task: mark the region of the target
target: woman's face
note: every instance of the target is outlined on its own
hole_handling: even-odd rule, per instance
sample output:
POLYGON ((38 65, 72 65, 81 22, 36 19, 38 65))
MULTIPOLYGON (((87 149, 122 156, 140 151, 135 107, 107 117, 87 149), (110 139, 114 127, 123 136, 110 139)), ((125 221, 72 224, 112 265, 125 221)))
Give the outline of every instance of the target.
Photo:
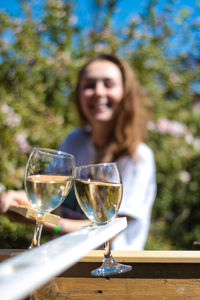
POLYGON ((81 80, 80 85, 80 95, 79 99, 81 108, 84 115, 91 125, 97 122, 108 122, 114 119, 120 103, 122 99, 124 90, 123 85, 122 75, 120 70, 117 65, 109 61, 105 60, 98 60, 89 64, 86 68, 81 80))

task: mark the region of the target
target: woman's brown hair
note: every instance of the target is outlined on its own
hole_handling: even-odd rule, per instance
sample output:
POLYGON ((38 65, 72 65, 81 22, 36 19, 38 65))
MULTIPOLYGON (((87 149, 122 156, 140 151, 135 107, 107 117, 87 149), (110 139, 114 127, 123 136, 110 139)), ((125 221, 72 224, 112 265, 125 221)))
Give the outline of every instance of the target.
POLYGON ((106 54, 102 54, 93 58, 86 63, 82 68, 79 73, 77 85, 75 91, 75 95, 78 111, 82 125, 87 125, 88 121, 85 117, 81 109, 79 98, 80 98, 80 86, 81 80, 88 65, 95 61, 103 60, 105 61, 109 61, 117 65, 121 72, 123 80, 124 94, 117 114, 115 120, 112 133, 110 137, 109 141, 104 148, 99 151, 99 155, 95 162, 108 162, 116 160, 120 157, 127 155, 130 155, 136 158, 136 152, 138 145, 143 139, 145 134, 146 128, 146 112, 144 108, 144 101, 146 97, 137 79, 133 70, 124 60, 113 55, 106 54))

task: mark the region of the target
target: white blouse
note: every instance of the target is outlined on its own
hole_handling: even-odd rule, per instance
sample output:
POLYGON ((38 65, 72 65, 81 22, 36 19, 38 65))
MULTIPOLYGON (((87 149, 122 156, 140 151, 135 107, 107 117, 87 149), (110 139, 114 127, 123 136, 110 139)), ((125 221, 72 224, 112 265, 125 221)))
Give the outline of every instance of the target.
MULTIPOLYGON (((117 161, 119 169, 121 173, 123 186, 123 193, 121 205, 118 214, 118 215, 128 216, 128 226, 113 239, 111 246, 112 249, 117 250, 140 250, 144 249, 149 229, 152 206, 154 202, 156 194, 155 164, 152 150, 144 143, 140 143, 138 147, 137 154, 138 158, 136 162, 131 156, 125 156, 117 161)), ((61 144, 59 147, 60 150, 73 154, 75 156, 76 166, 92 163, 95 156, 96 150, 92 143, 90 133, 86 130, 77 128, 71 132, 61 144)))

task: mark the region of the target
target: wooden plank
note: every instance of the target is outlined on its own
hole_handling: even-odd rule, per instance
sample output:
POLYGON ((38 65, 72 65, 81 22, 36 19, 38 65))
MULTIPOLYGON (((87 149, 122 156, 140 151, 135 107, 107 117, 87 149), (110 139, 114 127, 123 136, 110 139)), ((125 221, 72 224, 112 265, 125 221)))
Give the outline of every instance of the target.
MULTIPOLYGON (((9 207, 9 210, 18 214, 28 219, 35 220, 38 218, 38 210, 35 209, 30 207, 16 205, 15 207, 14 205, 9 207)), ((59 224, 60 216, 54 215, 56 214, 49 213, 45 213, 41 218, 40 216, 41 221, 49 223, 54 225, 58 225, 59 224)))
MULTIPOLYGON (((132 271, 118 276, 124 278, 182 278, 200 278, 200 251, 112 251, 113 255, 117 261, 122 263, 126 263, 132 266, 132 271)), ((94 250, 96 251, 91 251, 88 255, 82 258, 79 263, 75 265, 64 273, 64 277, 81 277, 79 276, 86 277, 89 272, 93 269, 97 267, 100 262, 102 261, 103 253, 101 250, 94 250)))
MULTIPOLYGON (((113 256, 121 262, 132 263, 189 263, 200 263, 200 251, 154 251, 145 250, 143 251, 120 251, 112 250, 113 256)), ((87 254, 87 255, 80 259, 80 262, 101 262, 103 255, 103 250, 93 250, 87 254)), ((25 251, 18 249, 0 249, 0 261, 5 259, 11 257, 16 254, 25 251)))
MULTIPOLYGON (((200 278, 200 265, 198 264, 171 263, 170 264, 162 263, 127 263, 126 261, 122 263, 126 263, 132 266, 132 271, 122 274, 116 275, 113 277, 124 278, 179 278, 181 279, 200 278)), ((86 278, 90 279, 90 271, 96 268, 100 265, 100 262, 94 262, 84 263, 79 262, 58 276, 65 277, 79 277, 86 278)), ((120 260, 117 261, 121 262, 120 260)))
MULTIPOLYGON (((119 251, 113 250, 112 252, 116 259, 116 260, 120 260, 122 262, 138 262, 145 263, 143 262, 152 263, 200 263, 200 251, 155 251, 157 250, 151 251, 147 250, 143 251, 119 251)), ((96 251, 92 251, 87 255, 81 259, 81 262, 97 262, 101 261, 103 253, 103 251, 101 250, 94 250, 96 251)))
POLYGON ((200 279, 160 279, 132 279, 110 278, 109 280, 105 278, 92 278, 88 279, 84 278, 68 278, 68 279, 60 277, 61 278, 55 278, 47 285, 33 294, 31 298, 33 300, 65 300, 63 299, 72 300, 78 299, 85 300, 97 300, 101 299, 106 300, 120 299, 129 300, 133 299, 136 300, 183 300, 187 299, 194 300, 200 299, 200 279))

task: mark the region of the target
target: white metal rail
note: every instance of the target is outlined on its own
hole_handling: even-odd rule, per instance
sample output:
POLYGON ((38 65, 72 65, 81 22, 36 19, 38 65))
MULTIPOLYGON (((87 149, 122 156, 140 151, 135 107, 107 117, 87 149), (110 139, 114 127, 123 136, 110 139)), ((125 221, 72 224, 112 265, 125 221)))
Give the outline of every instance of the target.
POLYGON ((115 219, 108 224, 99 226, 95 228, 91 228, 90 226, 85 227, 66 235, 57 238, 39 247, 15 256, 1 263, 0 264, 0 299, 5 300, 16 300, 21 299, 29 295, 33 291, 45 284, 53 277, 58 275, 70 267, 77 262, 90 251, 100 246, 107 240, 111 238, 127 226, 127 222, 125 217, 115 219))

